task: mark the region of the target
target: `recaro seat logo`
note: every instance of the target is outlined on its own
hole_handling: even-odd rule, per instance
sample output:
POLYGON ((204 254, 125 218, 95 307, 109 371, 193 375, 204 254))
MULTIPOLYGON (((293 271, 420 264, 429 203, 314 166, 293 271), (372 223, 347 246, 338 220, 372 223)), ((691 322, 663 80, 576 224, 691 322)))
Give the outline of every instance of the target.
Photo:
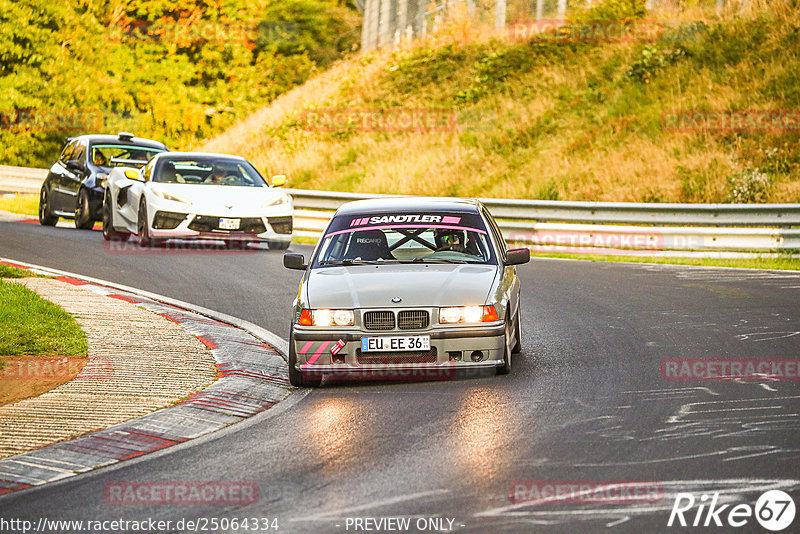
POLYGON ((711 496, 704 494, 698 499, 692 493, 677 493, 667 524, 668 527, 676 526, 685 527, 721 527, 725 526, 737 528, 744 526, 752 522, 753 518, 765 529, 775 532, 784 530, 792 524, 796 513, 795 503, 790 495, 780 490, 771 490, 764 493, 759 497, 754 506, 746 503, 730 504, 718 504, 720 493, 715 493, 711 496))

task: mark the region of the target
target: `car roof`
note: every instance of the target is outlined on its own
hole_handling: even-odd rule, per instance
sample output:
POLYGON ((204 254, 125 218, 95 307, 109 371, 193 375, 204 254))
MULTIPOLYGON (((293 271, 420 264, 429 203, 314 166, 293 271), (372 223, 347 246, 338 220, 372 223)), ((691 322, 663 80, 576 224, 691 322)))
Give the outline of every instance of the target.
POLYGON ((197 152, 166 152, 155 156, 162 159, 165 158, 174 158, 201 157, 205 158, 210 157, 219 157, 230 158, 247 161, 244 157, 236 155, 219 153, 197 152))
POLYGON ((478 213, 481 203, 475 199, 431 197, 397 196, 354 201, 343 205, 337 210, 336 215, 348 215, 374 213, 397 212, 413 213, 445 211, 450 212, 478 213))
POLYGON ((86 139, 91 143, 106 143, 118 145, 126 145, 137 146, 147 148, 157 148, 166 150, 167 148, 163 143, 149 139, 134 137, 131 139, 122 139, 117 135, 93 134, 88 134, 69 139, 70 141, 80 137, 86 139))

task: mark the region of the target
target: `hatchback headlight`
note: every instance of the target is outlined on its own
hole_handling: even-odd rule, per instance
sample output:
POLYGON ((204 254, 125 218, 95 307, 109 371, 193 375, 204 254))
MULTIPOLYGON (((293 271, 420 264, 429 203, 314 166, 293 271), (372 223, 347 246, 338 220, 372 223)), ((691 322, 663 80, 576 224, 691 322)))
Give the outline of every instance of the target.
POLYGON ((297 323, 304 326, 350 326, 354 325, 354 314, 353 310, 341 309, 317 309, 313 310, 307 309, 302 310, 297 323))
POLYGON ((500 320, 494 306, 490 305, 488 306, 476 306, 450 307, 440 308, 439 313, 439 322, 443 324, 456 323, 469 323, 492 322, 500 320))

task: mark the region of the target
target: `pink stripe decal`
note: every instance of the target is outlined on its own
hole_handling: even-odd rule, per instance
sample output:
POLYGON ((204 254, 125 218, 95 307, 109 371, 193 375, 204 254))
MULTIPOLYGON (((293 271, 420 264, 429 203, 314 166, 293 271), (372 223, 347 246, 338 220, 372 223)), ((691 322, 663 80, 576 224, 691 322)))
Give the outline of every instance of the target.
POLYGON ((307 352, 313 344, 313 341, 308 341, 301 349, 299 352, 299 354, 306 354, 307 352))
POLYGON ((444 216, 442 219, 442 223, 447 224, 459 224, 461 219, 461 217, 444 216))
POLYGON ((314 364, 322 353, 324 352, 331 343, 330 341, 325 341, 327 342, 322 343, 319 348, 308 361, 303 367, 310 366, 314 364))
POLYGON ((487 231, 475 228, 447 225, 385 225, 383 226, 375 226, 360 228, 349 228, 330 233, 325 235, 326 238, 344 233, 353 232, 372 230, 378 229, 413 228, 449 229, 473 231, 487 236, 487 231))

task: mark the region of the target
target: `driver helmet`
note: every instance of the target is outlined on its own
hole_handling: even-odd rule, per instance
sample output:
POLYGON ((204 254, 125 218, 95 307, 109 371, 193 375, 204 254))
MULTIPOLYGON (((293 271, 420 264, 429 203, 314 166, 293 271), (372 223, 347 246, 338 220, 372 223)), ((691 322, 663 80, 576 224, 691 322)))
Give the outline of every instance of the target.
POLYGON ((94 148, 93 163, 99 166, 107 166, 108 161, 105 155, 99 148, 94 148))
POLYGON ((239 175, 235 166, 227 163, 215 163, 209 175, 210 179, 217 178, 223 178, 232 175, 239 175))
POLYGON ((444 248, 449 249, 454 247, 461 248, 465 247, 465 233, 463 230, 447 229, 436 229, 434 232, 435 241, 437 248, 441 249, 444 248))

